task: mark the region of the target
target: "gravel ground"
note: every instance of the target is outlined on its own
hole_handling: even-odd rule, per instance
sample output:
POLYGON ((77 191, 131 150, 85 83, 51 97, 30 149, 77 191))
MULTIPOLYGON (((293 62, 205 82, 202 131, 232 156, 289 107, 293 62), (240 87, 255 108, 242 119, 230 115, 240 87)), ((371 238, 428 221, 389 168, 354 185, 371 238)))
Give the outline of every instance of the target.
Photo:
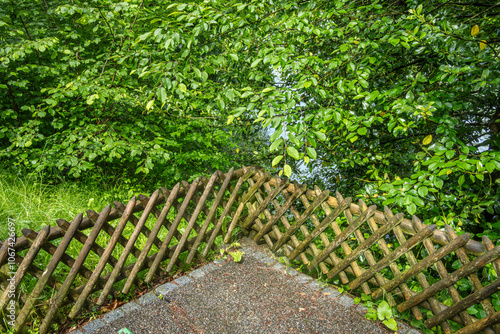
POLYGON ((368 320, 353 307, 346 308, 334 299, 312 289, 305 284, 298 283, 297 279, 273 268, 246 255, 242 263, 226 262, 221 267, 194 281, 179 287, 168 294, 166 298, 153 302, 142 309, 134 311, 95 332, 99 334, 117 333, 119 329, 126 327, 134 334, 159 333, 274 333, 354 333, 359 334, 394 333, 378 322, 368 320))

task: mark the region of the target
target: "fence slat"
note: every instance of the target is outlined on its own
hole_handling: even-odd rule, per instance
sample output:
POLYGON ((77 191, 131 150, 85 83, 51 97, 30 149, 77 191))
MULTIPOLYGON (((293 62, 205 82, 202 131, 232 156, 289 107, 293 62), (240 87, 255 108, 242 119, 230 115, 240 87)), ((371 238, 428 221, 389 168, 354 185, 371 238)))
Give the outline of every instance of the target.
POLYGON ((101 274, 105 267, 109 257, 111 257, 114 249, 122 233, 135 205, 136 201, 136 197, 132 197, 132 198, 128 203, 120 220, 116 228, 112 234, 104 252, 101 257, 92 274, 85 286, 82 292, 78 298, 75 304, 72 308, 69 315, 70 318, 75 318, 80 311, 86 299, 91 292, 94 286, 100 277, 101 274))
POLYGON ((196 220, 202 209, 205 205, 205 201, 206 201, 211 191, 218 176, 218 172, 212 173, 212 175, 200 199, 199 199, 195 209, 185 229, 181 238, 178 243, 175 251, 172 257, 171 257, 168 265, 166 271, 170 272, 175 264, 193 227, 196 222, 196 220))
POLYGON ((429 319, 424 322, 427 327, 431 328, 447 319, 461 311, 464 310, 473 305, 495 293, 500 289, 500 279, 498 279, 493 282, 463 299, 429 319))
MULTIPOLYGON (((375 206, 371 206, 368 210, 364 211, 361 215, 350 224, 349 224, 347 228, 338 235, 336 237, 314 260, 310 263, 308 267, 316 266, 319 262, 323 261, 326 257, 343 243, 355 230, 369 218, 373 215, 376 208, 375 206)), ((338 207, 342 209, 342 204, 338 207)))
POLYGON ((264 234, 268 233, 277 222, 297 199, 306 189, 305 185, 304 187, 297 187, 297 189, 286 201, 281 207, 278 202, 274 199, 277 196, 273 196, 272 200, 276 210, 276 212, 261 230, 254 236, 254 241, 257 242, 261 239, 264 234))
POLYGON ((228 216, 231 210, 232 205, 238 196, 242 185, 256 172, 256 168, 249 168, 242 177, 239 178, 231 194, 231 196, 224 208, 223 212, 218 221, 211 235, 203 252, 203 257, 207 256, 210 250, 215 239, 218 235, 223 223, 224 218, 228 216))
POLYGON ((156 238, 161 228, 164 224, 167 216, 174 202, 177 198, 180 187, 180 183, 177 183, 172 190, 152 230, 146 242, 144 247, 136 261, 133 268, 126 281, 122 290, 122 293, 127 294, 129 291, 135 278, 144 264, 148 253, 152 246, 155 238, 156 238))
POLYGON ((495 247, 475 259, 468 264, 449 274, 447 278, 441 280, 435 283, 427 289, 398 305, 397 310, 402 313, 410 307, 420 304, 423 301, 449 286, 456 283, 462 278, 474 272, 483 267, 487 264, 500 257, 500 247, 495 247))
MULTIPOLYGON (((283 195, 286 201, 292 201, 289 207, 295 220, 299 219, 300 215, 296 209, 293 204, 297 199, 290 198, 296 194, 298 198, 303 194, 302 189, 308 187, 305 185, 299 188, 298 183, 295 192, 290 195, 286 190, 283 191, 283 195)), ((264 239, 266 236, 270 238, 273 233, 278 241, 282 236, 281 232, 277 226, 273 225, 272 228, 272 232, 263 235, 264 239)), ((289 229, 291 225, 284 214, 279 218, 286 229, 289 229)), ((286 256, 290 254, 293 249, 288 243, 281 247, 283 248, 286 256)), ((295 235, 292 235, 291 240, 292 244, 296 247, 300 244, 300 242, 295 235)), ((276 210, 280 210, 282 205, 275 199, 273 202, 276 210)), ((301 260, 305 265, 309 262, 305 254, 301 254, 301 260)), ((272 191, 268 182, 264 184, 265 189, 268 193, 272 191)), ((311 248, 313 254, 319 253, 316 248, 311 248)), ((307 235, 307 228, 302 227, 304 235, 307 235)))
POLYGON ((353 290, 370 278, 377 272, 384 268, 397 259, 402 255, 414 247, 418 245, 420 241, 430 236, 436 228, 436 225, 431 225, 420 231, 406 242, 405 244, 401 245, 389 255, 385 257, 375 265, 354 280, 348 286, 353 290))
POLYGON ((39 232, 28 252, 22 262, 18 267, 13 279, 8 285, 12 285, 12 289, 7 287, 4 292, 0 298, 0 313, 4 309, 6 305, 9 300, 9 295, 12 290, 16 290, 31 264, 32 264, 42 245, 45 241, 50 231, 50 227, 51 226, 47 225, 39 231, 39 232))
POLYGON ((68 293, 71 286, 77 276, 79 270, 82 266, 94 243, 111 209, 111 205, 107 205, 102 211, 95 225, 84 244, 74 264, 67 275, 65 280, 54 299, 50 302, 50 306, 48 311, 40 326, 40 333, 45 334, 48 330, 52 319, 68 293))
POLYGON ((292 234, 294 234, 299 227, 302 226, 309 217, 321 204, 329 195, 329 191, 326 190, 306 209, 299 219, 295 221, 292 225, 275 244, 272 250, 275 252, 289 240, 292 234))
MULTIPOLYGON (((290 256, 290 259, 294 259, 315 239, 335 220, 341 215, 343 211, 347 209, 350 205, 352 198, 347 198, 336 208, 329 214, 326 217, 302 242, 299 246, 297 246, 290 256)), ((351 225, 345 230, 346 234, 350 234, 361 225, 362 222, 357 222, 351 225)), ((340 236, 335 239, 342 239, 340 236)))
POLYGON ((158 255, 155 259, 145 279, 146 284, 150 282, 157 270, 161 262, 164 258, 164 256, 173 237, 181 220, 182 219, 191 199, 195 192, 198 186, 199 178, 196 178, 191 185, 178 212, 166 237, 158 251, 158 255))
POLYGON ((454 251, 458 248, 466 244, 469 239, 471 238, 471 234, 464 234, 454 240, 447 245, 442 247, 435 252, 431 254, 417 264, 414 265, 409 269, 398 276, 393 278, 392 280, 374 292, 372 294, 372 298, 375 299, 382 297, 385 292, 390 292, 397 286, 405 282, 409 279, 433 264, 443 257, 454 251))
POLYGON ((77 229, 82 220, 83 215, 80 213, 75 217, 60 243, 41 277, 38 281, 23 307, 17 317, 14 326, 14 331, 18 332, 25 322, 34 305, 35 300, 39 298, 61 258, 72 240, 77 229))
POLYGON ((258 217, 258 215, 264 211, 275 197, 279 195, 279 194, 289 183, 289 181, 287 177, 286 179, 276 183, 278 184, 276 187, 265 199, 253 213, 247 217, 247 218, 242 224, 243 227, 248 229, 251 224, 252 224, 254 219, 258 217))
MULTIPOLYGON (((335 277, 339 272, 343 270, 351 264, 363 251, 367 249, 374 244, 390 230, 396 225, 401 223, 404 214, 398 214, 385 225, 380 228, 355 249, 352 253, 348 255, 329 272, 328 275, 329 278, 335 277)), ((376 264, 372 265, 372 269, 373 268, 376 264)))
MULTIPOLYGON (((264 225, 258 217, 257 215, 254 221, 254 225, 251 227, 258 227, 255 229, 259 231, 263 229, 264 225)), ((258 201, 254 204, 257 208, 257 202, 260 206, 264 201, 264 199, 259 192, 255 192, 255 197, 258 201)), ((254 210, 259 210, 253 207, 252 203, 248 202, 245 204, 248 208, 249 216, 254 214, 254 210)), ((269 235, 264 235, 264 239, 270 249, 273 247, 273 243, 269 235)), ((272 217, 267 207, 263 212, 266 217, 269 221, 272 217)), ((272 191, 267 191, 271 189, 265 187, 268 182, 264 182, 262 185, 268 194, 272 194, 272 191)), ((254 181, 250 178, 248 181, 250 187, 254 187, 254 181)), ((282 235, 281 234, 278 230, 278 235, 282 235)))
MULTIPOLYGON (((196 252, 201 241, 205 234, 208 227, 214 216, 219 205, 225 194, 226 189, 230 183, 232 175, 234 171, 232 167, 224 179, 223 183, 220 189, 204 222, 201 226, 201 228, 193 246, 190 251, 186 259, 186 262, 189 263, 191 262, 196 252)), ((222 178, 222 172, 220 176, 222 178)))
POLYGON ((260 173, 260 177, 256 183, 252 185, 248 191, 243 197, 235 213, 224 238, 224 243, 228 243, 231 235, 239 219, 245 205, 254 195, 262 185, 265 182, 270 178, 270 172, 260 173))
POLYGON ((121 271, 127 259, 131 252, 132 248, 140 233, 159 195, 159 190, 156 190, 151 197, 147 205, 142 214, 140 219, 130 237, 127 244, 124 249, 108 280, 99 297, 96 304, 100 306, 104 303, 106 297, 109 291, 112 287, 121 271))

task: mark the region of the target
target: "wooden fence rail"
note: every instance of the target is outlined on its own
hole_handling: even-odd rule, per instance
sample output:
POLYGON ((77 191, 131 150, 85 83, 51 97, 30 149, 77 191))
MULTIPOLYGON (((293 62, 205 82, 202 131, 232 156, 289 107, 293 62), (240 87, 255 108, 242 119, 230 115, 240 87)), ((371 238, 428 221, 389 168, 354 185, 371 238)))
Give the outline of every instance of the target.
MULTIPOLYGON (((243 168, 226 173, 216 172, 209 178, 198 178, 190 184, 184 182, 169 190, 164 188, 157 190, 149 197, 141 195, 125 204, 117 202, 107 206, 99 213, 88 211, 86 217, 79 213, 71 222, 59 219, 55 227, 46 226, 37 232, 25 228, 13 247, 5 242, 0 246, 0 267, 6 266, 9 246, 16 251, 15 260, 18 267, 14 278, 15 290, 23 280, 37 279, 32 290, 19 293, 21 309, 16 316, 14 332, 19 332, 33 310, 44 304, 40 333, 47 333, 58 312, 66 305, 68 317, 76 318, 83 309, 104 304, 108 298, 118 298, 142 282, 150 283, 162 267, 168 274, 180 262, 191 263, 195 257, 206 257, 216 244, 216 239, 229 243, 236 229, 258 242, 264 241, 273 252, 283 252, 296 264, 313 273, 321 274, 358 295, 363 293, 375 299, 383 298, 400 312, 408 311, 430 328, 439 325, 444 333, 500 333, 500 258, 500 247, 494 247, 492 241, 483 236, 483 242, 474 241, 469 234, 457 235, 449 225, 442 230, 433 225, 423 224, 418 218, 406 219, 402 213, 394 214, 387 208, 382 212, 360 200, 358 205, 338 194, 331 196, 329 190, 313 189, 271 175, 257 167, 243 168), (50 260, 40 268, 42 252, 50 254, 50 260), (78 254, 75 260, 70 254, 78 254)), ((0 287, 4 290, 0 297, 0 309, 4 311, 9 301, 8 281, 1 278, 0 287)))

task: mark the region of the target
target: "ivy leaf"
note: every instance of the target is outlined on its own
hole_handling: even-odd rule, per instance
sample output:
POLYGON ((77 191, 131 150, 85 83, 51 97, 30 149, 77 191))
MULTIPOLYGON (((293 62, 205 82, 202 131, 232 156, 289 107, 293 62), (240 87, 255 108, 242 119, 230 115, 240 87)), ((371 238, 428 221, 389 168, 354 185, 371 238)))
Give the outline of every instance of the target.
POLYGON ((397 331, 398 330, 398 326, 396 321, 395 320, 391 318, 392 319, 385 320, 384 319, 383 324, 387 326, 387 327, 393 331, 397 331))
POLYGON ((392 317, 392 311, 389 304, 384 300, 378 305, 377 310, 377 315, 379 319, 380 320, 391 319, 392 317))

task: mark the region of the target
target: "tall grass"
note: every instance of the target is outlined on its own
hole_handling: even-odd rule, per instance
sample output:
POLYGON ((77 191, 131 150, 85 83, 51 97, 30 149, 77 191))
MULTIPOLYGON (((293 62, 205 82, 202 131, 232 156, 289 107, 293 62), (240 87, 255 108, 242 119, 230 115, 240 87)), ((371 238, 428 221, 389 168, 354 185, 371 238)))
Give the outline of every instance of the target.
POLYGON ((15 222, 17 236, 22 236, 21 230, 26 227, 37 231, 45 225, 57 226, 55 220, 60 218, 71 221, 76 215, 89 209, 99 212, 102 208, 112 201, 122 199, 128 195, 130 190, 118 185, 103 190, 89 183, 79 183, 66 182, 55 184, 45 181, 41 175, 30 175, 23 178, 12 177, 4 173, 0 173, 0 239, 5 240, 8 234, 7 223, 9 219, 15 222))

